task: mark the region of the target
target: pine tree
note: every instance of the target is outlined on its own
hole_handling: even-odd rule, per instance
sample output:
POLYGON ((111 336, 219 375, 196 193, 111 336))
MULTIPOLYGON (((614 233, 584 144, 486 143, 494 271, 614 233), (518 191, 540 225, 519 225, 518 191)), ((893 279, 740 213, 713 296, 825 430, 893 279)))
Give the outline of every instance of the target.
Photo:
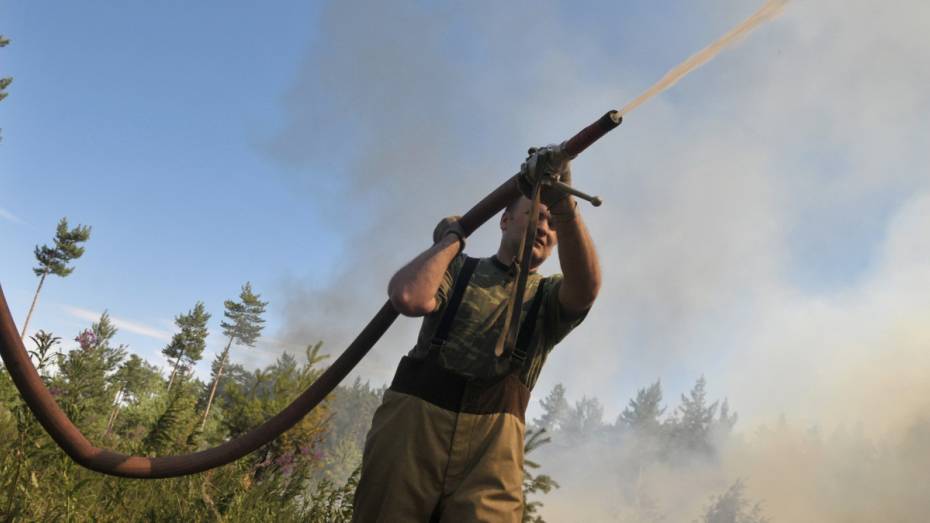
POLYGON ((660 418, 664 413, 666 409, 661 406, 663 395, 660 381, 656 381, 648 387, 639 389, 635 398, 630 400, 628 406, 621 412, 616 424, 638 431, 655 431, 661 425, 660 418))
POLYGON ((569 411, 569 405, 565 397, 565 387, 559 382, 540 403, 544 411, 542 416, 533 420, 533 424, 538 428, 551 432, 560 429, 569 411))
POLYGON ((673 432, 678 442, 686 448, 693 450, 711 451, 711 445, 708 436, 713 423, 718 405, 716 401, 710 404, 707 403, 706 394, 706 380, 702 375, 697 381, 688 396, 682 395, 681 400, 677 413, 679 417, 675 420, 673 432))
POLYGON ((745 486, 742 480, 736 480, 724 494, 714 497, 702 517, 697 523, 769 523, 769 519, 764 516, 760 502, 752 503, 744 497, 745 486))
POLYGON ((65 277, 71 274, 75 268, 67 266, 70 261, 80 258, 85 250, 79 244, 87 241, 90 236, 90 227, 79 225, 73 229, 69 229, 67 219, 63 217, 58 223, 53 248, 46 245, 36 247, 34 252, 39 265, 33 269, 39 281, 34 297, 22 329, 21 338, 25 339, 28 326, 46 277, 51 274, 61 277, 65 277))
POLYGON ((219 382, 223 375, 225 367, 228 362, 228 356, 231 346, 235 343, 253 348, 263 329, 265 321, 262 316, 264 314, 267 303, 260 300, 260 295, 253 293, 250 282, 246 282, 242 287, 239 301, 226 300, 224 304, 225 308, 224 315, 230 322, 221 322, 224 334, 228 338, 228 342, 224 350, 218 358, 218 363, 213 374, 213 381, 201 424, 201 430, 206 424, 219 382))
POLYGON ((69 412, 74 422, 88 429, 105 426, 104 417, 109 410, 113 395, 112 377, 126 354, 125 346, 112 346, 111 342, 117 330, 105 311, 99 321, 92 324, 91 328, 81 331, 75 339, 79 343, 79 347, 60 358, 58 374, 54 378, 55 385, 62 391, 61 400, 62 407, 69 412))
POLYGON ((121 405, 131 402, 138 402, 144 392, 154 389, 154 385, 161 380, 158 369, 133 353, 120 367, 116 372, 113 380, 118 390, 113 405, 104 434, 108 434, 112 431, 119 413, 121 405))
MULTIPOLYGON (((0 79, 0 100, 3 100, 7 95, 5 89, 9 86, 12 81, 12 77, 5 77, 0 79)), ((0 35, 0 48, 5 47, 11 42, 6 38, 2 35, 0 35)))
POLYGON ((184 369, 194 364, 201 359, 208 334, 207 323, 211 316, 205 309, 204 304, 198 300, 193 309, 184 314, 176 316, 175 323, 180 330, 173 336, 171 342, 161 351, 167 358, 174 361, 167 389, 170 390, 179 373, 184 369))
POLYGON ((599 400, 595 397, 591 397, 583 396, 568 412, 562 427, 562 431, 577 441, 596 435, 604 427, 603 418, 603 407, 599 400))
MULTIPOLYGON (((8 95, 5 91, 12 81, 12 77, 0 77, 0 102, 8 95)), ((11 42, 6 38, 2 35, 0 35, 0 48, 5 47, 11 42)))

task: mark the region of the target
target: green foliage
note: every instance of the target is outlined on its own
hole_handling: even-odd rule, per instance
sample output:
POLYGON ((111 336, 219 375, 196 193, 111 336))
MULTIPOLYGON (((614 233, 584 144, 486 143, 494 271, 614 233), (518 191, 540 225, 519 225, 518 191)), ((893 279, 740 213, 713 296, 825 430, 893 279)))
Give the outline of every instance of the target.
POLYGON ((342 487, 337 488, 331 480, 325 478, 319 485, 311 496, 306 521, 314 523, 348 523, 352 521, 353 499, 360 474, 360 467, 357 467, 351 474, 342 487))
POLYGON ((186 314, 181 314, 175 317, 175 323, 179 330, 172 338, 171 342, 161 351, 169 360, 173 360, 171 378, 168 384, 173 383, 178 373, 194 364, 202 358, 202 354, 206 346, 206 339, 208 335, 207 323, 211 316, 205 309, 204 304, 198 300, 193 309, 189 310, 186 314))
POLYGON ((725 493, 714 497, 698 523, 768 523, 770 520, 764 516, 761 506, 761 502, 752 503, 745 499, 745 486, 742 480, 736 480, 725 493))
POLYGON ((718 402, 708 403, 706 397, 706 380, 702 375, 687 396, 681 395, 681 403, 671 424, 671 435, 676 441, 678 447, 685 450, 697 450, 709 453, 712 449, 709 439, 715 419, 716 412, 718 407, 718 402))
POLYGON ((59 358, 57 374, 51 378, 51 384, 60 394, 58 400, 64 410, 76 424, 86 430, 98 433, 103 431, 106 425, 104 417, 110 412, 114 392, 113 376, 126 354, 126 348, 122 346, 111 346, 111 340, 117 331, 105 311, 99 321, 80 333, 75 339, 79 344, 78 348, 70 351, 59 358))
MULTIPOLYGON (((0 100, 6 99, 7 94, 5 91, 12 81, 12 77, 4 77, 0 79, 0 100)), ((0 48, 5 47, 11 42, 6 38, 2 35, 0 35, 0 48)))
POLYGON ((565 388, 560 382, 550 392, 547 397, 541 400, 541 405, 544 411, 543 415, 533 421, 534 425, 545 430, 551 431, 557 429, 561 429, 569 410, 569 405, 565 397, 565 388))
POLYGON ((54 240, 54 246, 43 245, 42 247, 36 246, 34 252, 39 265, 33 269, 36 275, 42 277, 49 274, 65 277, 71 274, 75 268, 67 266, 70 262, 81 257, 86 250, 80 244, 89 240, 91 227, 79 225, 69 230, 67 218, 63 217, 58 223, 54 240))
POLYGON ((229 321, 221 321, 224 335, 231 339, 233 344, 240 344, 253 347, 263 329, 265 321, 262 316, 264 314, 267 303, 260 300, 260 295, 253 293, 250 283, 246 282, 242 287, 239 301, 225 300, 224 305, 225 309, 224 315, 229 321))
POLYGON ((372 388, 369 383, 363 383, 357 377, 352 386, 340 386, 327 398, 326 403, 330 414, 319 450, 322 455, 323 465, 322 476, 332 482, 339 483, 347 480, 360 462, 364 448, 365 440, 375 411, 380 404, 385 388, 372 388))
POLYGON ((569 409, 566 415, 563 423, 562 432, 569 437, 575 440, 579 440, 602 432, 604 428, 603 415, 603 407, 597 398, 590 398, 585 396, 576 402, 574 406, 569 409))
POLYGON ((223 376, 225 367, 229 361, 228 357, 230 348, 234 343, 240 343, 250 347, 253 347, 261 333, 265 321, 262 316, 268 302, 262 302, 259 295, 253 293, 250 283, 246 282, 242 287, 239 303, 228 299, 224 303, 224 316, 232 322, 221 321, 224 333, 229 339, 224 351, 217 357, 212 366, 212 373, 213 383, 206 401, 202 422, 202 426, 206 426, 217 389, 223 376))
MULTIPOLYGON (((546 523, 542 516, 538 513, 543 504, 539 500, 529 501, 529 495, 539 493, 545 494, 560 486, 550 476, 532 473, 541 466, 534 461, 524 458, 523 496, 524 500, 523 523, 546 523)), ((525 437, 524 452, 524 457, 540 446, 550 442, 550 438, 545 436, 546 430, 545 428, 527 430, 525 437)))
POLYGON ((639 389, 635 398, 631 399, 628 405, 619 416, 617 423, 635 430, 654 432, 661 424, 660 419, 666 409, 661 406, 663 398, 660 380, 647 387, 639 389))
POLYGON ((53 335, 40 329, 36 334, 30 337, 36 347, 28 352, 35 361, 34 365, 41 376, 45 377, 48 369, 60 355, 51 351, 60 343, 61 338, 53 335))
MULTIPOLYGON (((323 464, 318 447, 332 417, 325 404, 318 407, 295 427, 260 450, 232 464, 192 476, 153 481, 134 481, 100 475, 77 466, 57 448, 21 401, 7 373, 0 373, 0 513, 5 521, 292 521, 329 522, 350 521, 358 471, 341 481, 321 478, 323 464)), ((62 356, 60 370, 49 378, 53 394, 87 435, 104 426, 116 407, 120 415, 103 442, 106 446, 125 452, 160 455, 194 451, 203 446, 227 440, 259 424, 295 398, 322 373, 320 344, 309 346, 302 361, 286 353, 270 366, 255 372, 231 371, 228 387, 219 392, 220 414, 201 432, 197 426, 196 406, 205 385, 195 380, 184 380, 168 391, 156 369, 134 354, 115 364, 113 342, 116 332, 106 316, 78 336, 79 347, 62 356)), ((361 404, 370 401, 368 387, 357 385, 340 392, 344 398, 355 397, 361 404)), ((49 354, 59 338, 41 331, 35 337, 40 340, 38 354, 49 354)), ((363 437, 353 427, 366 426, 367 421, 343 420, 346 437, 354 442, 363 437)))

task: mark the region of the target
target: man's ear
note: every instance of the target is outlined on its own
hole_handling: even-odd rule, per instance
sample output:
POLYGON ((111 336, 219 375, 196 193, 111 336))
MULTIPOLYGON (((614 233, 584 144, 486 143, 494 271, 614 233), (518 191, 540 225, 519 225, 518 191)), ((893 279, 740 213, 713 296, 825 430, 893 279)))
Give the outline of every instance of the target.
POLYGON ((502 215, 500 220, 499 225, 501 231, 505 231, 509 222, 510 218, 510 214, 508 210, 505 209, 505 210, 502 215))

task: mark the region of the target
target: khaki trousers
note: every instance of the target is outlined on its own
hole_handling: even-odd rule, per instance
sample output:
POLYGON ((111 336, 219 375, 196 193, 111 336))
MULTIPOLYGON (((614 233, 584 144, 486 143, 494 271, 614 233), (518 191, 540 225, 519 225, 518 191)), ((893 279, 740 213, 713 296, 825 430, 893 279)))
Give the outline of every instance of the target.
POLYGON ((523 449, 525 429, 523 415, 530 393, 514 374, 493 383, 480 383, 449 373, 429 362, 414 361, 406 357, 374 416, 372 426, 366 440, 361 475, 354 502, 354 522, 520 522, 522 518, 523 449))

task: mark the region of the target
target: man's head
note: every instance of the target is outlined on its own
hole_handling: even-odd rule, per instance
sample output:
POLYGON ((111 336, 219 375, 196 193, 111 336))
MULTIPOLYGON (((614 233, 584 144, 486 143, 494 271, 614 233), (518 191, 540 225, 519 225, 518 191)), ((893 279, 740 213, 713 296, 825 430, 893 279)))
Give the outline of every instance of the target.
MULTIPOLYGON (((498 253, 504 263, 509 263, 513 257, 518 255, 519 248, 523 233, 530 219, 529 215, 532 205, 532 201, 522 196, 505 209, 500 221, 500 226, 502 233, 501 244, 498 253)), ((530 264, 531 269, 535 269, 545 261, 551 254, 557 243, 556 231, 550 227, 549 218, 549 211, 545 204, 540 203, 535 239, 530 264)))

